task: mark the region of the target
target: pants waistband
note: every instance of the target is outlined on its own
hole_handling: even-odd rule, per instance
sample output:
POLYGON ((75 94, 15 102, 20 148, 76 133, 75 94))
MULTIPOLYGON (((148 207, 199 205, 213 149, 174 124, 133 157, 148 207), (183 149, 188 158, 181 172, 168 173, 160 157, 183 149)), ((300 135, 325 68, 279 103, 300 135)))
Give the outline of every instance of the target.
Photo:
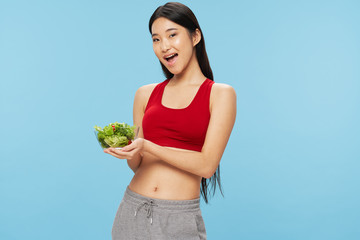
POLYGON ((134 204, 137 205, 142 204, 145 202, 149 202, 153 203, 156 208, 166 209, 171 210, 195 210, 200 209, 200 198, 193 199, 189 200, 168 200, 152 198, 144 196, 134 192, 127 187, 124 196, 124 200, 134 204))

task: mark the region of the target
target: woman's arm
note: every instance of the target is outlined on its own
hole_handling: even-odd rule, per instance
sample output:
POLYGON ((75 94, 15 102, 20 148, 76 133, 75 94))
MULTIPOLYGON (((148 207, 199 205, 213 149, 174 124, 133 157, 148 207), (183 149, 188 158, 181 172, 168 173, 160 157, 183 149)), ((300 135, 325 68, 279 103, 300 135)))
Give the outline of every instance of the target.
POLYGON ((136 141, 120 150, 113 149, 113 153, 120 158, 125 158, 130 154, 138 154, 141 152, 147 152, 168 163, 178 168, 202 177, 209 178, 214 174, 218 166, 226 146, 235 122, 236 112, 236 94, 233 88, 224 84, 214 84, 211 96, 211 105, 210 103, 211 116, 203 148, 201 152, 189 151, 185 151, 181 149, 168 148, 160 146, 142 138, 137 139, 136 141))
MULTIPOLYGON (((153 89, 156 85, 157 84, 149 84, 151 85, 146 85, 141 87, 136 91, 134 99, 133 110, 133 124, 138 127, 140 127, 138 135, 138 138, 143 138, 142 123, 142 121, 146 105, 153 89)), ((115 149, 109 148, 104 150, 105 153, 108 153, 116 157, 123 159, 127 159, 127 163, 134 173, 135 173, 139 166, 140 166, 142 159, 142 154, 138 151, 134 151, 130 153, 125 157, 120 157, 113 151, 117 149, 115 149)))

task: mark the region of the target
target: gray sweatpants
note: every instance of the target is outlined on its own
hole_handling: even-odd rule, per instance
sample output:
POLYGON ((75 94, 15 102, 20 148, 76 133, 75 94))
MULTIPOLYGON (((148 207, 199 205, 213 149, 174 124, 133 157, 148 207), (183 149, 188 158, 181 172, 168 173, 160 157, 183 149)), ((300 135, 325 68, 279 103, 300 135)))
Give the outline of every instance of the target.
POLYGON ((140 195, 132 191, 127 187, 123 198, 118 209, 113 223, 112 232, 112 240, 146 240, 150 239, 155 240, 201 240, 206 239, 206 231, 200 208, 200 199, 186 200, 170 200, 154 199, 140 195))

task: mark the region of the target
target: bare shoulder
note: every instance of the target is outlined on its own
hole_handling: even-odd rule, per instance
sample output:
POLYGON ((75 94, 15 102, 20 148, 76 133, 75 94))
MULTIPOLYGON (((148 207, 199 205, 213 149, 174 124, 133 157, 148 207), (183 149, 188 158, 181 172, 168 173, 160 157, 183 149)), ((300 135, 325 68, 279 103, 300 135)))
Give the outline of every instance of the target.
POLYGON ((146 105, 147 105, 149 99, 152 92, 158 83, 154 83, 145 85, 139 87, 135 94, 134 103, 134 107, 137 108, 144 110, 146 105))
POLYGON ((211 94, 213 99, 224 98, 222 97, 231 98, 236 98, 236 94, 235 89, 231 86, 227 84, 221 83, 214 83, 212 87, 212 92, 211 94))
POLYGON ((219 83, 214 83, 212 87, 211 93, 210 96, 210 112, 213 113, 218 116, 235 116, 236 114, 236 101, 237 103, 235 89, 231 86, 227 84, 219 83))
POLYGON ((135 94, 135 98, 142 101, 144 100, 147 101, 151 94, 153 90, 156 86, 159 83, 153 83, 151 84, 144 85, 140 87, 139 87, 135 94))
POLYGON ((144 85, 140 87, 139 87, 136 93, 136 94, 145 95, 150 95, 151 93, 158 83, 154 83, 150 84, 144 85))
POLYGON ((225 110, 225 106, 230 109, 228 110, 231 111, 235 111, 236 107, 236 94, 235 89, 231 86, 227 84, 219 83, 214 83, 212 87, 211 93, 210 96, 210 110, 212 113, 214 109, 221 109, 225 110))

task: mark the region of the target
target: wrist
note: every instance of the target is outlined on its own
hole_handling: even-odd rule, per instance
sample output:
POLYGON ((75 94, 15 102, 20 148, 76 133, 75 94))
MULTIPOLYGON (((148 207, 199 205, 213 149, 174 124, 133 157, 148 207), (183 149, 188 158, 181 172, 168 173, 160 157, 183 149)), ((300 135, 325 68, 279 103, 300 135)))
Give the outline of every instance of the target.
POLYGON ((148 140, 144 139, 141 140, 143 140, 142 143, 142 152, 141 150, 142 154, 143 154, 143 153, 148 151, 148 140))

